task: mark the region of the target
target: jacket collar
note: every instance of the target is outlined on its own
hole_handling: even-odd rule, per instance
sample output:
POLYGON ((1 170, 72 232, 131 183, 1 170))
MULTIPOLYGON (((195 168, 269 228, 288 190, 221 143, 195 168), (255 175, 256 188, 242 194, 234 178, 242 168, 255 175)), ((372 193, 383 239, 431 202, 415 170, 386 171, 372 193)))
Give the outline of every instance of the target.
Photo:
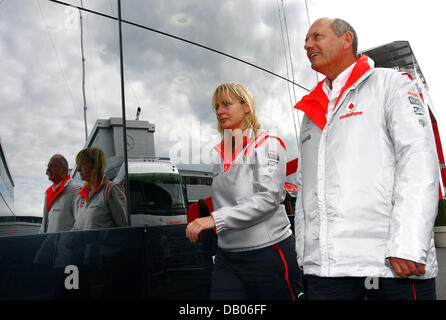
MULTIPOLYGON (((300 100, 294 107, 295 108, 302 111, 323 131, 327 121, 326 117, 329 101, 322 87, 325 80, 320 81, 314 90, 300 100)), ((358 82, 363 75, 368 71, 373 68, 373 61, 364 54, 355 61, 357 62, 350 76, 341 91, 334 107, 335 109, 344 93, 344 92, 358 82)))
MULTIPOLYGON (((82 197, 88 201, 90 197, 88 190, 88 186, 86 183, 84 186, 78 194, 82 197)), ((91 196, 93 196, 99 189, 103 184, 104 180, 104 178, 102 178, 100 182, 94 191, 91 196)))
POLYGON ((66 184, 68 184, 71 178, 69 174, 66 178, 59 183, 58 184, 57 188, 53 189, 54 184, 51 186, 46 190, 46 204, 47 212, 49 212, 55 199, 64 189, 66 184))
POLYGON ((251 139, 253 135, 253 131, 254 130, 250 129, 246 131, 241 144, 234 146, 234 151, 233 149, 232 154, 228 154, 226 149, 223 141, 219 144, 214 147, 214 151, 215 149, 220 155, 223 160, 225 172, 228 169, 241 149, 244 148, 251 139))

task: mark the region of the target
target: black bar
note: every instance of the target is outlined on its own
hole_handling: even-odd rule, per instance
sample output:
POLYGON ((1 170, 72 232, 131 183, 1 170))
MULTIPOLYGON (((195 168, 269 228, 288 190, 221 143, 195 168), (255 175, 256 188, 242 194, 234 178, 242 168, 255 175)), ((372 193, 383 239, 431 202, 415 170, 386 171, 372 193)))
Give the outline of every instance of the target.
POLYGON ((120 65, 121 87, 122 112, 123 130, 124 159, 125 173, 125 187, 127 202, 127 217, 129 226, 131 226, 131 218, 130 189, 128 175, 128 163, 126 129, 125 103, 124 73, 123 51, 122 40, 121 15, 121 1, 117 0, 118 6, 118 15, 119 37, 120 59, 120 65))

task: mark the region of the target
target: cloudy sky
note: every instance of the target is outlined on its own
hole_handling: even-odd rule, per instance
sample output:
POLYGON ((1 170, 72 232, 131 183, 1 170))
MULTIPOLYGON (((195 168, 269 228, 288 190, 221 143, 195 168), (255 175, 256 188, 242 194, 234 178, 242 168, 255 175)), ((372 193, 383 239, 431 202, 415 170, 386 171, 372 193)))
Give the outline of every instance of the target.
MULTIPOLYGON (((372 9, 355 1, 308 0, 308 15, 305 0, 133 0, 122 2, 123 19, 189 40, 236 57, 290 79, 304 88, 312 89, 317 79, 306 60, 303 45, 308 23, 322 16, 340 16, 353 24, 359 34, 359 49, 363 50, 398 40, 409 40, 430 88, 440 126, 445 115, 441 114, 439 69, 433 58, 433 52, 443 52, 441 41, 433 42, 438 36, 441 23, 434 17, 441 12, 440 1, 427 1, 429 5, 420 6, 418 1, 375 1, 372 9), (416 18, 413 9, 421 16, 416 18)), ((54 153, 65 154, 72 168, 77 152, 83 148, 85 137, 84 132, 79 14, 77 10, 45 0, 0 0, 0 57, 1 61, 0 96, 0 138, 15 185, 15 214, 20 215, 41 215, 44 191, 50 184, 45 174, 47 160, 54 153)), ((291 108, 307 91, 280 78, 225 56, 163 35, 124 24, 123 28, 126 110, 126 119, 134 119, 137 106, 142 108, 141 119, 156 124, 155 145, 158 156, 169 156, 176 144, 199 140, 202 149, 206 150, 216 141, 215 118, 210 102, 214 87, 225 82, 238 82, 247 86, 255 95, 259 117, 263 127, 275 130, 285 141, 289 160, 297 155, 296 135, 302 115, 293 113, 291 108)), ((83 15, 88 129, 92 128, 97 118, 121 117, 118 28, 117 22, 85 11, 83 15)), ((117 16, 116 0, 83 0, 84 7, 111 16, 117 16)), ((67 1, 80 6, 80 0, 67 1)), ((187 161, 196 163, 198 159, 190 157, 187 161)))

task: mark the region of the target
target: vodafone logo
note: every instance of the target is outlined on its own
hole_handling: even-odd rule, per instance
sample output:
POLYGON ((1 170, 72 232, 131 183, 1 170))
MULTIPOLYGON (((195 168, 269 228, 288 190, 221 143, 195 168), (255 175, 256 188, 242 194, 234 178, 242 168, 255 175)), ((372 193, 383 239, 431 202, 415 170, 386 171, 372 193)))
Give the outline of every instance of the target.
POLYGON ((350 103, 350 105, 348 105, 346 109, 347 109, 348 112, 353 111, 356 107, 355 103, 351 102, 353 103, 350 103))
POLYGON ((354 102, 352 102, 346 107, 347 113, 339 117, 340 120, 348 118, 362 115, 364 113, 361 111, 357 112, 353 111, 356 109, 356 106, 354 102))

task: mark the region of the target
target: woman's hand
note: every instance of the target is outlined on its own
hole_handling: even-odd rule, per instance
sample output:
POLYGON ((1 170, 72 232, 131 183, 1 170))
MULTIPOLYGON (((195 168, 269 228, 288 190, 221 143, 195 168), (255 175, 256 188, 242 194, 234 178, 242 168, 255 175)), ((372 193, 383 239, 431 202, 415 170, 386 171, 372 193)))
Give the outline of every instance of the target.
POLYGON ((212 216, 213 215, 205 217, 199 218, 198 218, 193 221, 189 223, 186 229, 186 236, 192 243, 196 243, 198 239, 199 234, 204 230, 211 229, 215 227, 215 222, 212 216))

